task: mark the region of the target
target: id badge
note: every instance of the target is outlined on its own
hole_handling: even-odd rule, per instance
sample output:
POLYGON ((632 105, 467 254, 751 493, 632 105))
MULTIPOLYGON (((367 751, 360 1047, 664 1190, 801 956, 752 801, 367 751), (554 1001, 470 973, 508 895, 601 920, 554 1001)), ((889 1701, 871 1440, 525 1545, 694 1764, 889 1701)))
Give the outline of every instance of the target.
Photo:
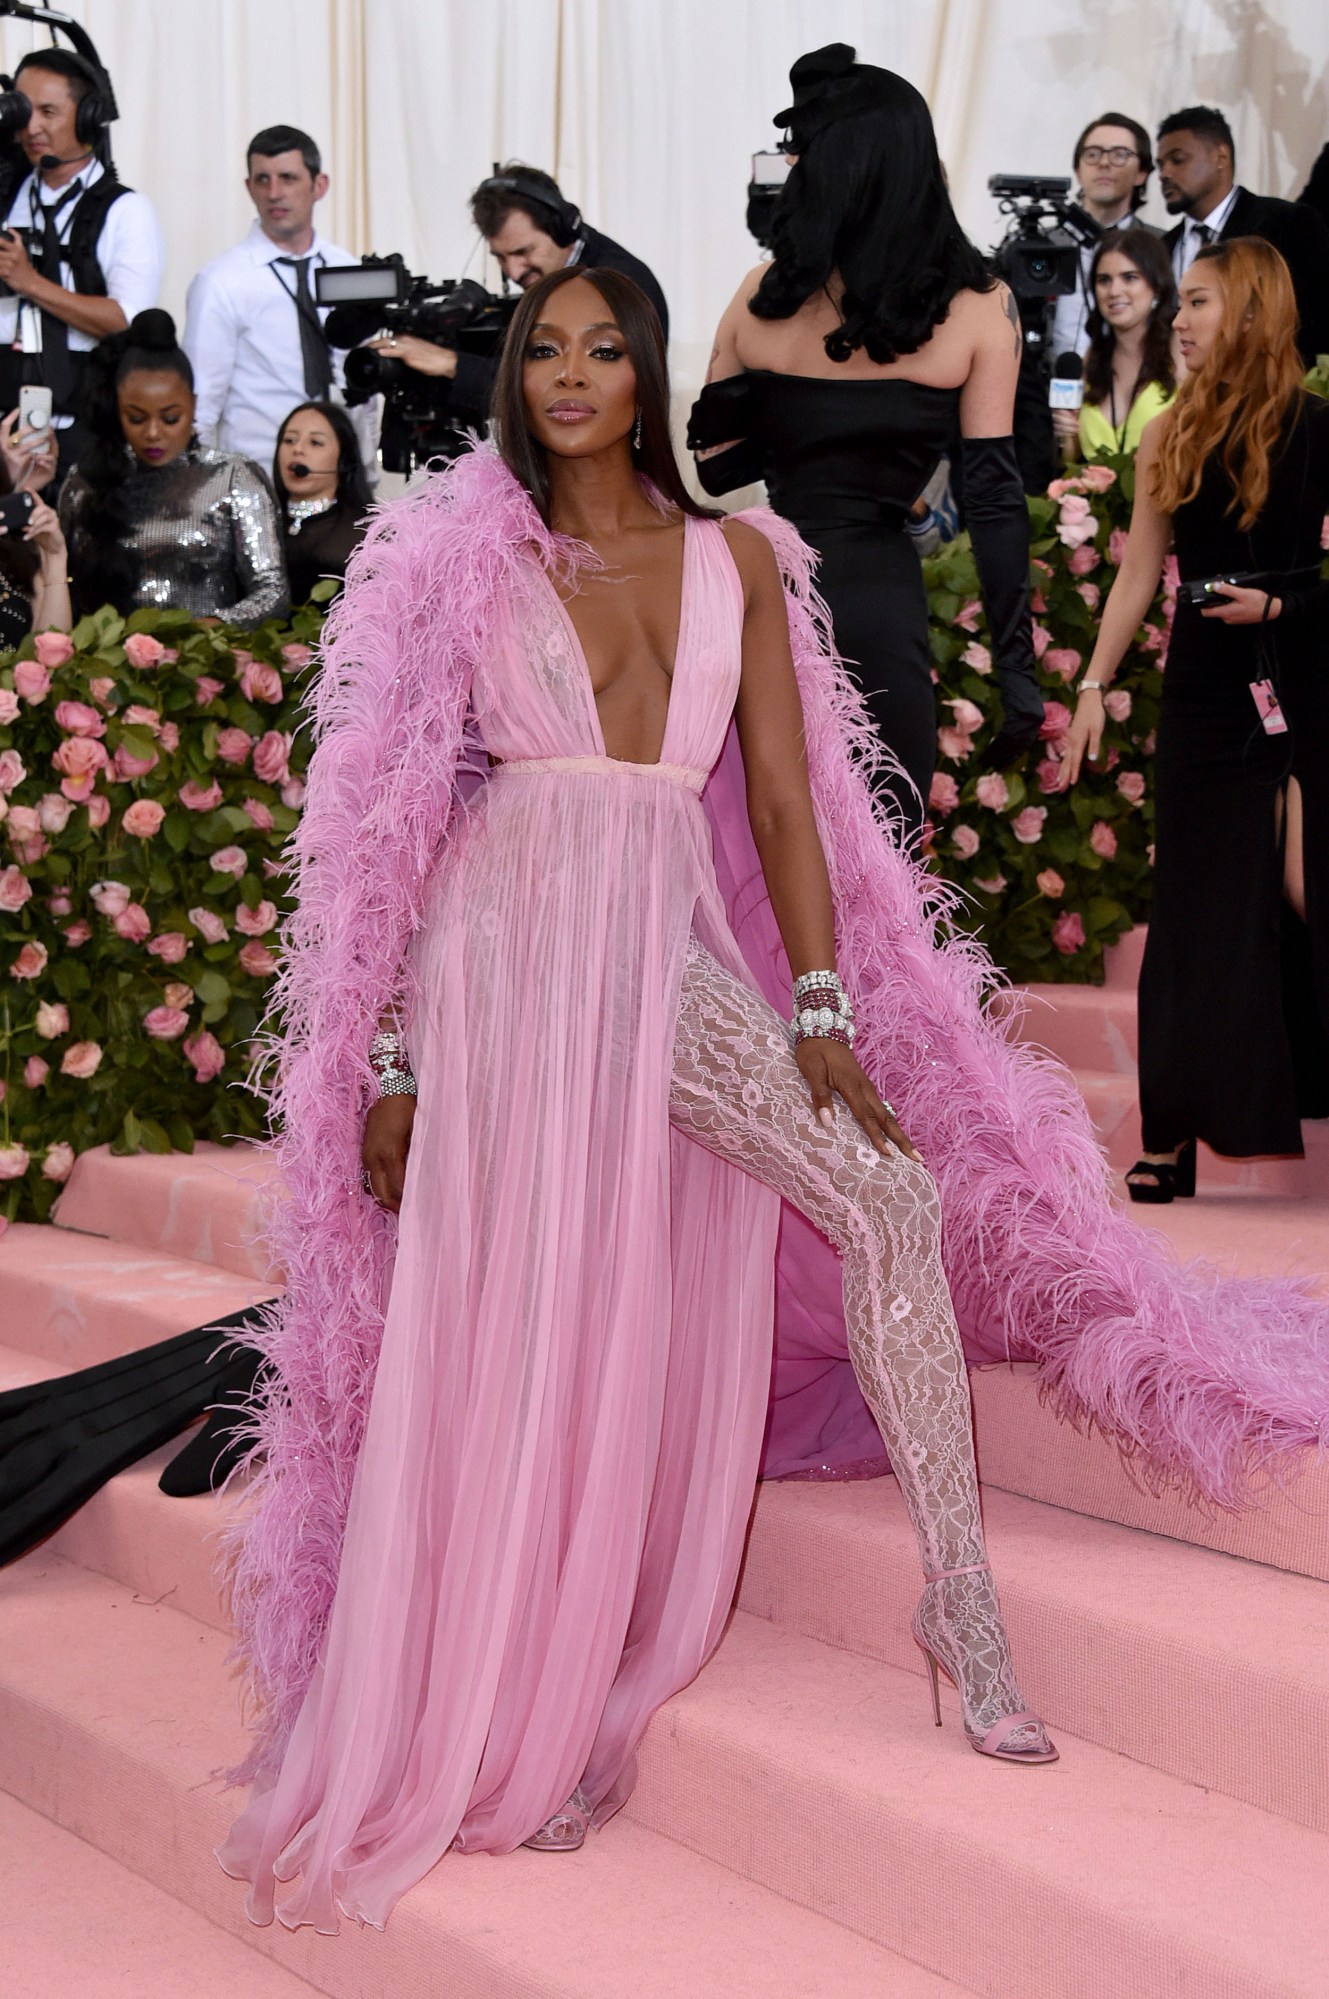
POLYGON ((1288 725, 1271 682, 1268 678, 1250 683, 1250 690, 1265 733, 1272 736, 1287 732, 1288 725))

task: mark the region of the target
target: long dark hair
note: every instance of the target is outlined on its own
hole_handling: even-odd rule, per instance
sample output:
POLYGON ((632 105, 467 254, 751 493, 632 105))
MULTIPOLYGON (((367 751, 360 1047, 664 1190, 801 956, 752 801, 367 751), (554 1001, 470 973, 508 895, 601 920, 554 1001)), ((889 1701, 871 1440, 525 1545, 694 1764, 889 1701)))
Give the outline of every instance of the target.
POLYGON ((1132 392, 1132 402, 1148 384, 1155 383, 1169 392, 1176 386, 1171 349, 1171 326, 1178 302, 1170 257, 1163 238, 1143 227, 1128 227, 1107 232, 1096 246, 1088 279, 1089 310, 1086 325, 1090 343, 1084 366, 1086 400, 1098 404, 1110 394, 1116 333, 1099 310, 1095 283, 1102 256, 1113 250, 1127 257, 1154 291, 1156 301, 1145 333, 1139 371, 1132 392))
POLYGON ((837 273, 843 285, 842 323, 825 338, 829 359, 844 362, 860 347, 879 365, 916 352, 945 318, 952 300, 960 290, 990 291, 995 281, 981 254, 962 231, 951 202, 926 101, 913 86, 891 72, 881 72, 874 103, 823 124, 811 134, 790 173, 772 223, 773 258, 748 306, 759 319, 789 318, 837 273))
POLYGON ((122 612, 134 607, 140 579, 140 564, 129 533, 128 482, 138 468, 121 426, 117 392, 124 379, 137 370, 176 374, 192 393, 194 382, 192 365, 177 339, 174 321, 166 311, 155 308, 139 313, 123 332, 100 341, 90 357, 82 410, 90 441, 77 463, 85 490, 76 514, 70 556, 76 606, 82 613, 109 602, 122 612))
POLYGON ((336 499, 339 504, 346 507, 358 518, 367 511, 373 499, 360 451, 359 440, 352 421, 344 407, 329 401, 312 400, 298 405, 287 414, 278 430, 272 468, 272 482, 280 504, 284 509, 290 497, 280 472, 280 441, 285 430, 294 418, 306 410, 314 413, 329 425, 338 441, 338 454, 336 499))
POLYGON ((570 265, 548 275, 523 294, 508 331, 491 406, 500 454, 514 475, 528 491, 547 523, 552 493, 547 454, 528 429, 524 393, 524 366, 528 339, 550 296, 563 285, 583 277, 600 292, 623 337, 634 371, 641 418, 640 443, 632 445, 633 468, 670 506, 697 518, 716 518, 714 512, 699 505, 686 489, 675 455, 670 425, 670 398, 664 337, 656 309, 638 285, 621 272, 570 265))

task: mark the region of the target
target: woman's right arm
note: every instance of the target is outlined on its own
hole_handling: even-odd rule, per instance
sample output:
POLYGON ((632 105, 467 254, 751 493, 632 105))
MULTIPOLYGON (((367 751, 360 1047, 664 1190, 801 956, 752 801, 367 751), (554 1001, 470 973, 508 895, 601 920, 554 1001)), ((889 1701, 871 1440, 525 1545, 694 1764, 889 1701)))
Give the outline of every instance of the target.
POLYGON ((760 267, 746 276, 719 322, 707 374, 707 382, 689 417, 688 446, 693 451, 699 482, 708 494, 716 497, 759 480, 764 475, 760 447, 746 436, 744 428, 744 384, 736 379, 744 372, 738 349, 739 329, 764 268, 760 267), (728 391, 720 385, 730 382, 734 385, 728 391))
POLYGON ((1163 412, 1145 427, 1136 460, 1136 481, 1131 523, 1125 554, 1105 605, 1086 680, 1099 685, 1081 691, 1063 752, 1060 784, 1063 789, 1077 781, 1084 761, 1096 761, 1104 731, 1104 694, 1153 601, 1171 540, 1171 518, 1160 510, 1152 494, 1152 475, 1169 412, 1163 412))

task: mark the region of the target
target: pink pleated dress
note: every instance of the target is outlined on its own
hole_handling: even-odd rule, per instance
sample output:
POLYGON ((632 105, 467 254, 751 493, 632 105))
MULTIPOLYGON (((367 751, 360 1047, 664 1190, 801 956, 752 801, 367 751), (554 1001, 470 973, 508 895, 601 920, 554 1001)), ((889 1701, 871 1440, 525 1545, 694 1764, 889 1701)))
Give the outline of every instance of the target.
POLYGON ((227 1870, 251 1881, 250 1915, 335 1930, 338 1912, 373 1924, 450 1849, 511 1851, 582 1786, 601 1823, 630 1792, 636 1747, 653 1712, 696 1674, 718 1639, 731 1604, 757 1470, 769 1391, 778 1195, 669 1126, 674 1026, 691 937, 750 986, 719 895, 701 792, 723 746, 739 687, 742 587, 719 525, 686 522, 680 635, 660 764, 608 760, 582 646, 548 574, 533 560, 472 684, 476 729, 495 766, 442 855, 413 962, 417 999, 409 1037, 419 1094, 383 1342, 323 1654, 277 1777, 256 1790, 219 1856, 227 1870))

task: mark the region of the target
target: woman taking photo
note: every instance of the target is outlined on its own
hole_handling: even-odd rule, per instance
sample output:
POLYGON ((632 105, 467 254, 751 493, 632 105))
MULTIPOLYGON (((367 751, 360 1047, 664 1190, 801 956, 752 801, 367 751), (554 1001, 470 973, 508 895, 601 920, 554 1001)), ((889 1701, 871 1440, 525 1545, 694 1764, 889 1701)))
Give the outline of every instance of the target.
POLYGON ((92 358, 86 417, 93 441, 60 492, 60 514, 69 547, 76 609, 81 616, 107 602, 124 614, 144 606, 179 609, 247 629, 284 612, 288 598, 275 505, 265 474, 247 458, 201 447, 194 436, 193 372, 168 313, 155 309, 139 314, 124 333, 99 342, 92 358))
POLYGON ((48 630, 71 631, 73 621, 67 574, 69 558, 57 513, 38 495, 54 475, 57 454, 53 433, 18 430, 18 412, 13 410, 0 426, 0 494, 31 493, 33 508, 22 525, 0 522, 0 653, 16 648, 29 633, 48 630))
POLYGON ((273 479, 281 514, 284 553, 292 605, 307 604, 316 583, 329 577, 341 582, 350 557, 364 533, 372 498, 354 426, 344 407, 327 402, 311 402, 295 408, 282 425, 274 460, 273 479))
POLYGON ((1146 424, 1172 401, 1176 383, 1172 327, 1176 296, 1169 255, 1161 236, 1138 226, 1108 233, 1099 243, 1090 269, 1089 288, 1093 304, 1087 323, 1090 342, 1084 361, 1084 400, 1081 411, 1055 410, 1053 424, 1068 460, 1136 452, 1146 424))
POLYGON ((817 584, 832 612, 836 646, 862 687, 882 740, 904 771, 887 785, 907 833, 920 827, 936 755, 937 721, 925 589, 907 529, 911 509, 959 429, 964 505, 987 611, 1005 724, 991 755, 1004 762, 1036 740, 1044 713, 1035 675, 1030 609, 1027 511, 1011 432, 1021 343, 1015 303, 959 227, 946 186, 927 104, 914 87, 890 72, 854 62, 852 49, 834 44, 794 64, 794 104, 774 122, 788 127, 792 167, 772 226, 774 261, 749 272, 719 325, 707 385, 694 409, 689 432, 703 486, 715 495, 764 478, 773 508, 793 522, 820 558, 817 584))
POLYGON ((1225 1155, 1301 1154, 1300 1114, 1323 1115, 1324 1033, 1329 1024, 1329 685, 1324 669, 1324 621, 1329 591, 1319 580, 1321 527, 1329 504, 1329 405, 1304 391, 1296 342, 1297 311, 1286 264, 1263 239, 1244 238, 1205 247, 1182 280, 1175 330, 1187 374, 1173 406, 1148 425, 1140 447, 1130 539, 1081 688, 1063 759, 1063 782, 1073 782, 1101 745, 1106 690, 1157 589, 1169 542, 1174 544, 1182 582, 1164 679, 1156 758, 1156 859, 1150 922, 1139 988, 1140 1090, 1144 1156, 1127 1177, 1132 1200, 1157 1203, 1194 1192, 1196 1140, 1225 1155))

